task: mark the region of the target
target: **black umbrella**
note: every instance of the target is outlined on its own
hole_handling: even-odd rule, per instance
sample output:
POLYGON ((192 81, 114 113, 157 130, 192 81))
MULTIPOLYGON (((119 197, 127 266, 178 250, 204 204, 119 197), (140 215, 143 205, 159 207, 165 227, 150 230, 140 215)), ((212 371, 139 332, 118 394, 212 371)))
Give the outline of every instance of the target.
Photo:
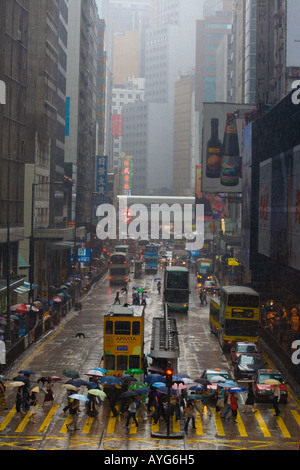
POLYGON ((120 398, 125 399, 127 399, 135 397, 138 395, 136 391, 129 391, 122 393, 120 396, 120 398))
POLYGON ((36 374, 34 371, 30 370, 22 370, 17 373, 21 374, 26 375, 36 374))
POLYGON ((80 379, 71 379, 64 383, 66 384, 70 384, 75 386, 77 387, 90 385, 89 384, 88 382, 84 380, 79 378, 80 379))
POLYGON ((126 382, 126 381, 130 383, 139 381, 137 379, 133 377, 128 375, 125 375, 118 378, 122 381, 120 382, 126 382))
POLYGON ((30 381, 29 381, 28 377, 27 377, 23 375, 19 375, 15 377, 14 376, 13 381, 19 381, 24 382, 24 384, 28 386, 30 385, 30 381))
POLYGON ((211 385, 211 382, 209 380, 202 378, 194 380, 194 382, 199 383, 203 385, 211 385))

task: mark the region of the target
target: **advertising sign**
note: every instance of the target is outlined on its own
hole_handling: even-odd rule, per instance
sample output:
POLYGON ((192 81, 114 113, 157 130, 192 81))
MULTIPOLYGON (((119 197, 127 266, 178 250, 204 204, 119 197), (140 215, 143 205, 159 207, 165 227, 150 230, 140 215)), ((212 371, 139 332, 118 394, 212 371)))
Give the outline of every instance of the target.
POLYGON ((259 253, 268 257, 270 257, 270 246, 271 224, 271 208, 272 186, 272 159, 268 159, 260 164, 260 173, 259 196, 259 228, 258 251, 259 253))
POLYGON ((86 249, 80 248, 82 249, 78 249, 77 256, 77 262, 82 263, 89 263, 90 261, 90 249, 86 249))
POLYGON ((123 136, 123 115, 118 114, 114 114, 112 117, 112 136, 115 137, 119 137, 123 136))
POLYGON ((107 194, 107 173, 108 157, 106 156, 97 156, 96 159, 96 191, 98 195, 102 196, 106 196, 107 194))
POLYGON ((300 66, 300 30, 299 26, 300 10, 300 4, 299 0, 287 0, 287 53, 286 66, 291 67, 300 66))
POLYGON ((202 176, 202 191, 212 193, 221 193, 225 194, 242 193, 242 175, 241 160, 243 145, 243 130, 246 126, 245 116, 245 112, 253 110, 253 106, 244 104, 218 103, 203 103, 203 128, 202 167, 203 171, 202 176), (241 117, 234 115, 237 111, 241 117))
POLYGON ((131 156, 126 156, 122 159, 121 164, 120 184, 121 186, 121 195, 126 196, 131 196, 132 186, 133 164, 133 157, 131 156))

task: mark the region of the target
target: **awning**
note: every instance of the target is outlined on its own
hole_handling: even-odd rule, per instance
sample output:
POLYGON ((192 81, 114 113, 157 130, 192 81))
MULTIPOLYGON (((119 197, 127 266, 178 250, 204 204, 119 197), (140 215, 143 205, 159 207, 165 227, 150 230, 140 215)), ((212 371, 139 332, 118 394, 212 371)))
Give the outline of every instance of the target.
POLYGON ((25 269, 29 269, 30 267, 30 265, 26 263, 26 262, 24 258, 21 254, 20 252, 19 254, 19 258, 18 256, 19 262, 19 269, 21 270, 25 269))
MULTIPOLYGON (((24 294, 29 292, 30 290, 30 283, 26 282, 24 282, 23 286, 17 287, 19 288, 14 289, 14 293, 15 292, 19 294, 24 294)), ((39 286, 37 284, 33 284, 32 287, 35 288, 39 286)))

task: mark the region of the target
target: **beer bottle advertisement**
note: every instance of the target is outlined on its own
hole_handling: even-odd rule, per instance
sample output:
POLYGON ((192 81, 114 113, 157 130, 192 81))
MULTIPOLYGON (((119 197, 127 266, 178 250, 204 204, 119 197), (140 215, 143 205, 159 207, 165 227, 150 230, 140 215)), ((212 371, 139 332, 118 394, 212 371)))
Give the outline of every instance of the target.
POLYGON ((223 151, 221 167, 221 184, 224 186, 236 186, 239 184, 240 172, 240 165, 239 144, 237 130, 236 118, 230 112, 227 116, 223 145, 223 151))
POLYGON ((206 170, 206 174, 207 178, 220 178, 221 172, 222 145, 222 142, 219 140, 218 135, 219 123, 219 119, 213 118, 211 121, 211 136, 207 144, 207 155, 206 170))

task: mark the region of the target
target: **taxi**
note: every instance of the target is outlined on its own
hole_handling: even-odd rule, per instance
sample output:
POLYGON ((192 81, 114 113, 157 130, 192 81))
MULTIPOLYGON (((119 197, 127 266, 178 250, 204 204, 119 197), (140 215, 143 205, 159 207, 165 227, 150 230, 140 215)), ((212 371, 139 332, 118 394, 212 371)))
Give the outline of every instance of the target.
POLYGON ((253 342, 236 342, 232 347, 230 353, 231 359, 233 363, 235 363, 240 355, 243 354, 247 354, 247 355, 251 354, 256 355, 260 355, 257 344, 253 342))
POLYGON ((211 384, 207 385, 207 390, 209 394, 215 398, 217 397, 217 386, 219 382, 226 380, 230 380, 232 379, 229 372, 225 369, 216 368, 214 369, 205 369, 202 374, 200 378, 208 380, 211 384))
POLYGON ((273 397, 273 393, 274 385, 263 383, 267 380, 273 379, 280 382, 279 386, 281 394, 280 403, 287 404, 288 394, 286 385, 281 374, 278 370, 272 369, 261 369, 254 375, 253 388, 253 392, 257 402, 260 401, 270 401, 273 397))

